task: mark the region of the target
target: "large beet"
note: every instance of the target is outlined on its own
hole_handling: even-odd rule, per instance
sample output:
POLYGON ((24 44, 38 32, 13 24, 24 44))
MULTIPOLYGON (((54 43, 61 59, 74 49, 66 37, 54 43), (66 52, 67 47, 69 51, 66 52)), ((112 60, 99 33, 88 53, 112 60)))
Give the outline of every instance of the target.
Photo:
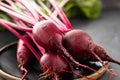
POLYGON ((120 66, 120 62, 117 61, 111 58, 107 53, 104 48, 101 47, 95 44, 89 34, 82 30, 72 30, 68 32, 67 32, 64 37, 63 44, 65 48, 70 52, 74 59, 75 59, 79 62, 90 61, 90 60, 94 61, 92 60, 96 61, 100 60, 100 59, 104 61, 108 61, 119 64, 120 66))
POLYGON ((68 50, 75 59, 80 62, 88 60, 90 58, 91 58, 92 55, 90 54, 89 45, 92 44, 93 44, 93 40, 92 39, 85 31, 81 30, 72 30, 68 32, 67 32, 64 37, 63 43, 64 47, 68 50))

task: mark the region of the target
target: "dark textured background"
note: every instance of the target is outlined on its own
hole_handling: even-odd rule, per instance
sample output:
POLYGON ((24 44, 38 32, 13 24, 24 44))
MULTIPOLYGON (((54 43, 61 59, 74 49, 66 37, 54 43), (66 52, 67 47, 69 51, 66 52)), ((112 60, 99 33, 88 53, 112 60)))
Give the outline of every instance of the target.
MULTIPOLYGON (((109 3, 106 1, 109 1, 109 0, 103 0, 101 0, 105 2, 103 4, 104 8, 99 18, 94 20, 77 19, 72 19, 71 22, 75 29, 76 28, 82 29, 84 30, 90 34, 95 42, 103 47, 109 52, 110 56, 120 61, 120 42, 119 44, 120 38, 120 0, 110 0, 111 1, 109 3), (111 6, 112 4, 112 8, 111 6), (112 2, 113 1, 115 2, 112 2), (117 1, 119 2, 116 2, 117 1)), ((8 31, 2 31, 4 32, 0 32, 0 47, 4 46, 4 45, 17 40, 17 38, 12 34, 8 31)), ((112 63, 110 64, 110 68, 114 69, 115 72, 119 74, 118 75, 117 77, 114 77, 110 80, 120 80, 120 66, 112 63)), ((110 74, 106 73, 99 79, 97 80, 108 80, 109 75, 110 74)), ((3 80, 1 77, 0 80, 3 80)), ((0 63, 1 66, 1 62, 0 60, 0 63)), ((1 61, 2 60, 2 59, 0 59, 1 61)))

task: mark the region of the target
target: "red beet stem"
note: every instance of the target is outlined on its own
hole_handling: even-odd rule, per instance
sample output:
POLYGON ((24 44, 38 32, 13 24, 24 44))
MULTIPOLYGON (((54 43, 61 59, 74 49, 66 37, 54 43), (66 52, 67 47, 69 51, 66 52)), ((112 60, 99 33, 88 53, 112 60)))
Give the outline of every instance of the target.
POLYGON ((39 16, 37 12, 36 12, 34 8, 31 8, 32 4, 30 3, 34 1, 28 0, 29 1, 23 0, 16 0, 19 2, 23 4, 26 8, 27 9, 29 10, 32 15, 36 20, 37 22, 39 20, 39 16))
POLYGON ((59 80, 58 76, 55 72, 54 74, 54 76, 53 80, 59 80))
MULTIPOLYGON (((70 0, 63 0, 59 5, 60 9, 61 8, 70 0)), ((51 16, 57 16, 58 14, 56 10, 55 9, 51 16)))
POLYGON ((61 8, 57 5, 56 1, 52 0, 49 0, 49 1, 58 13, 60 17, 65 24, 68 29, 72 29, 72 26, 70 22, 61 8))
POLYGON ((35 21, 27 17, 22 14, 22 15, 17 12, 5 7, 1 5, 1 2, 0 5, 0 9, 5 12, 15 17, 17 17, 17 18, 22 20, 28 23, 33 25, 33 24, 37 23, 35 21))
POLYGON ((41 53, 42 56, 45 52, 45 49, 37 43, 34 39, 32 34, 27 32, 27 33, 31 38, 36 45, 39 50, 41 53))
POLYGON ((3 22, 7 24, 16 29, 22 30, 23 31, 32 32, 32 28, 25 27, 16 25, 15 23, 10 22, 3 19, 0 19, 0 22, 3 22))
MULTIPOLYGON (((34 21, 34 18, 23 13, 15 9, 9 5, 6 4, 2 2, 0 2, 0 6, 4 6, 3 7, 8 9, 14 12, 23 16, 25 17, 23 18, 27 18, 34 21)), ((10 1, 11 0, 9 0, 9 1, 10 1)), ((8 12, 8 14, 9 14, 9 13, 8 12)))
POLYGON ((2 22, 0 22, 0 24, 4 26, 4 28, 5 28, 15 35, 17 37, 20 39, 22 39, 25 43, 26 45, 31 51, 35 56, 38 61, 39 61, 39 60, 41 56, 41 54, 40 56, 37 52, 27 40, 26 38, 25 38, 18 32, 6 24, 2 22))

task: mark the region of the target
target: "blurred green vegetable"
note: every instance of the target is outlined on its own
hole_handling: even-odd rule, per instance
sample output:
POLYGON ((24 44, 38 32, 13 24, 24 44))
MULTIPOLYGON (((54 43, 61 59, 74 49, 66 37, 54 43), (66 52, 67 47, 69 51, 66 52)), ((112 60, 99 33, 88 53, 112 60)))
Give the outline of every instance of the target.
POLYGON ((101 5, 100 0, 69 0, 69 1, 65 6, 64 8, 63 8, 67 16, 71 18, 72 17, 79 16, 83 16, 87 18, 91 19, 99 17, 99 16, 101 12, 101 5))
POLYGON ((1 11, 0 12, 0 18, 10 21, 11 21, 11 18, 5 13, 1 11))
POLYGON ((0 31, 4 30, 4 29, 1 25, 0 27, 0 31))
MULTIPOLYGON (((0 18, 10 21, 11 21, 11 18, 5 13, 1 11, 0 12, 0 18)), ((4 30, 5 29, 1 26, 0 25, 0 30, 4 30)))

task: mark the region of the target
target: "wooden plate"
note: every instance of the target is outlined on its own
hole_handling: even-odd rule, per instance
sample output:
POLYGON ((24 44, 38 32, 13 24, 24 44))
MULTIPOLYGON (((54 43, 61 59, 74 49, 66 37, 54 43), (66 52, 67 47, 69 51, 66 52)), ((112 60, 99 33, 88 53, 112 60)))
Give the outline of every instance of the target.
MULTIPOLYGON (((16 42, 12 42, 14 43, 10 43, 9 45, 5 46, 0 49, 0 76, 6 79, 7 80, 20 80, 20 78, 22 75, 21 76, 21 71, 19 70, 17 61, 16 60, 16 42), (5 76, 7 73, 7 77, 5 76), (13 78, 10 77, 12 76, 13 78)), ((106 69, 102 67, 100 62, 89 62, 91 63, 87 63, 85 64, 93 68, 98 70, 98 71, 94 73, 94 72, 89 71, 91 70, 87 70, 83 68, 76 69, 76 72, 80 73, 87 76, 88 77, 93 79, 97 79, 102 75, 103 75, 106 70, 104 70, 106 69)), ((29 72, 27 76, 27 80, 37 80, 39 78, 39 74, 43 73, 42 72, 39 67, 39 62, 38 64, 35 58, 33 62, 32 61, 32 66, 28 67, 29 72)), ((89 79, 83 78, 79 78, 73 75, 74 76, 69 75, 65 77, 67 78, 65 79, 74 80, 72 79, 77 80, 87 80, 89 79)), ((109 63, 107 63, 106 66, 109 66, 109 63)), ((4 80, 5 79, 0 79, 0 80, 4 80)))

